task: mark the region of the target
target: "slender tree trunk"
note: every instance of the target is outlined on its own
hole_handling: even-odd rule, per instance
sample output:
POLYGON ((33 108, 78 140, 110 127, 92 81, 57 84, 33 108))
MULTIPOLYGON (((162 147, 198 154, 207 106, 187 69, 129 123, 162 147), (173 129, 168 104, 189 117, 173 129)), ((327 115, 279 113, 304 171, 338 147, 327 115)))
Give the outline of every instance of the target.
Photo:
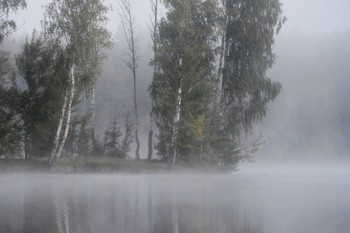
POLYGON ((70 125, 71 117, 71 112, 72 104, 74 96, 74 87, 75 83, 74 70, 74 65, 72 65, 70 73, 70 87, 68 87, 66 91, 62 108, 58 126, 57 129, 55 137, 53 149, 50 155, 49 162, 49 166, 51 167, 55 161, 56 159, 60 157, 67 137, 70 125), (64 121, 65 117, 66 118, 66 122, 64 134, 63 134, 61 142, 60 141, 61 134, 64 121))
POLYGON ((226 41, 226 36, 228 24, 228 21, 226 1, 222 1, 224 9, 224 24, 222 34, 221 46, 219 68, 218 75, 219 83, 218 81, 219 89, 219 118, 220 116, 219 129, 221 133, 224 130, 225 126, 224 121, 225 123, 225 110, 227 90, 227 82, 225 72, 227 65, 227 61, 229 54, 229 50, 231 45, 226 41), (220 83, 221 80, 221 85, 220 83))
POLYGON ((134 81, 134 101, 135 119, 135 135, 136 149, 136 153, 135 153, 137 161, 138 160, 140 160, 140 156, 139 152, 140 148, 140 144, 138 134, 138 128, 139 124, 138 117, 137 100, 136 93, 136 70, 133 71, 134 81))
POLYGON ((139 124, 138 119, 137 102, 136 93, 136 79, 137 61, 137 57, 136 44, 134 30, 134 24, 135 22, 133 16, 132 16, 130 0, 120 0, 119 3, 122 12, 121 15, 122 23, 124 32, 128 46, 129 53, 128 54, 129 60, 122 60, 128 67, 132 72, 133 76, 134 88, 134 98, 135 120, 135 133, 136 149, 135 154, 138 161, 140 158, 139 152, 140 148, 140 144, 138 134, 138 128, 139 124))
POLYGON ((221 104, 225 93, 226 84, 226 80, 224 80, 223 73, 226 66, 227 65, 226 62, 228 55, 228 46, 226 42, 226 36, 228 23, 228 19, 226 5, 226 1, 222 1, 223 6, 224 10, 224 24, 222 30, 221 40, 220 57, 218 70, 217 77, 218 85, 219 87, 221 83, 220 91, 219 89, 220 97, 220 102, 221 104))
MULTIPOLYGON (((154 61, 154 65, 153 78, 155 77, 158 71, 158 41, 159 43, 158 36, 158 5, 159 1, 157 0, 151 0, 152 10, 154 18, 153 27, 153 29, 151 29, 151 36, 153 43, 154 61)), ((148 137, 148 160, 150 161, 152 160, 153 152, 153 128, 154 122, 153 107, 153 103, 152 105, 152 109, 150 115, 150 129, 148 137)))
POLYGON ((24 160, 28 159, 29 155, 28 142, 29 144, 28 139, 28 135, 25 131, 24 140, 24 153, 22 157, 22 160, 24 160))
POLYGON ((181 107, 181 95, 182 91, 181 84, 181 79, 177 90, 175 107, 175 111, 173 119, 172 132, 171 142, 169 150, 168 164, 168 168, 171 169, 172 169, 175 164, 176 160, 176 156, 177 138, 178 132, 180 119, 181 107))
POLYGON ((49 162, 49 164, 50 168, 53 164, 55 159, 56 159, 56 155, 58 150, 60 137, 62 129, 63 123, 65 117, 67 106, 68 97, 69 93, 69 88, 67 88, 64 98, 58 125, 55 137, 52 151, 50 155, 49 162))
POLYGON ((71 115, 72 105, 74 96, 75 88, 74 90, 75 82, 75 78, 74 73, 75 65, 73 64, 71 68, 70 78, 71 80, 70 94, 68 106, 67 111, 67 116, 64 134, 63 135, 62 140, 58 149, 56 158, 60 158, 65 144, 66 139, 68 135, 69 129, 71 125, 71 115))
POLYGON ((90 102, 90 106, 91 124, 91 139, 92 147, 96 146, 95 145, 95 94, 96 88, 95 79, 92 84, 91 91, 90 102))
POLYGON ((221 37, 221 43, 220 52, 219 63, 216 80, 217 82, 218 87, 222 81, 222 77, 224 65, 224 59, 226 52, 226 48, 225 44, 226 38, 225 39, 226 35, 227 21, 227 16, 225 12, 224 22, 225 22, 223 29, 221 37))
POLYGON ((153 123, 154 125, 153 111, 151 111, 150 118, 150 129, 148 137, 148 160, 150 161, 152 160, 153 150, 153 123))

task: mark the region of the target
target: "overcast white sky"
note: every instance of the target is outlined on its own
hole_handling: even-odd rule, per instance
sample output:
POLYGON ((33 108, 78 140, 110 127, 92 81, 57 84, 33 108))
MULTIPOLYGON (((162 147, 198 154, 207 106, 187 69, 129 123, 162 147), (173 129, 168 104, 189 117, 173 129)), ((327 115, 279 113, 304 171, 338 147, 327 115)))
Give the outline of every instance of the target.
POLYGON ((350 8, 350 0, 280 0, 283 4, 284 13, 288 19, 286 25, 284 26, 283 33, 288 33, 292 31, 298 31, 304 34, 321 34, 345 31, 346 30, 350 29, 350 16, 349 12, 350 8))
MULTIPOLYGON (((335 32, 341 32, 350 29, 350 0, 280 0, 283 4, 284 14, 288 19, 282 30, 282 34, 288 34, 292 32, 298 32, 304 34, 327 34, 335 32)), ((34 27, 40 29, 40 21, 43 17, 43 10, 42 6, 48 3, 50 0, 27 0, 28 9, 20 12, 14 17, 16 17, 18 25, 23 25, 18 34, 30 33, 34 27)), ((145 25, 149 20, 149 0, 134 0, 134 8, 137 19, 139 25, 145 25)), ((112 5, 112 6, 115 11, 110 14, 110 26, 112 31, 116 32, 118 28, 119 17, 116 12, 117 7, 116 0, 106 0, 105 2, 112 5)))

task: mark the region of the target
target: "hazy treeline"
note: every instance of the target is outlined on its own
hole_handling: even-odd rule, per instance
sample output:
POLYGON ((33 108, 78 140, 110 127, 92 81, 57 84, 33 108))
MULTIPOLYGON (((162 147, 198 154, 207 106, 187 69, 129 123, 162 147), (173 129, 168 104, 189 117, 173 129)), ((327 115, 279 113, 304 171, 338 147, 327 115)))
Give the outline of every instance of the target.
MULTIPOLYGON (((1 80, 1 110, 4 114, 1 123, 0 154, 5 157, 20 156, 27 158, 34 156, 50 157, 50 166, 61 156, 100 156, 104 154, 114 157, 125 158, 134 157, 130 150, 133 143, 140 133, 141 158, 145 158, 148 148, 148 159, 157 158, 164 159, 171 168, 178 160, 191 165, 216 166, 232 169, 256 150, 257 142, 248 147, 241 147, 241 135, 252 131, 253 125, 265 117, 268 103, 276 98, 282 86, 268 78, 265 73, 274 65, 275 57, 273 50, 274 38, 285 20, 282 15, 282 6, 278 0, 259 2, 202 0, 178 2, 170 0, 161 2, 167 13, 162 18, 156 14, 160 2, 153 0, 150 12, 152 20, 148 40, 153 49, 152 53, 139 47, 138 41, 146 35, 132 33, 133 25, 125 24, 129 16, 132 20, 132 8, 127 9, 129 1, 120 2, 123 24, 128 47, 111 46, 112 38, 106 27, 108 7, 101 0, 86 0, 83 4, 74 0, 54 0, 46 6, 42 32, 38 31, 27 37, 23 45, 18 45, 12 63, 9 53, 3 52, 1 80)), ((23 0, 14 2, 25 7, 23 0)), ((10 9, 8 13, 15 13, 17 9, 10 9)), ((1 9, 6 9, 6 3, 1 9)))

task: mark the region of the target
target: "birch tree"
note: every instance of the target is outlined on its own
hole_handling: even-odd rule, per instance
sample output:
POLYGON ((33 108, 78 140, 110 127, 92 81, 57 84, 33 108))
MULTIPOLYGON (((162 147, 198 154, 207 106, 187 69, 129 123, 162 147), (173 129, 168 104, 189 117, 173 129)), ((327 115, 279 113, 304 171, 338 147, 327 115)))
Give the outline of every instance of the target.
MULTIPOLYGON (((154 57, 150 64, 153 65, 153 79, 156 75, 158 71, 159 73, 158 62, 158 57, 159 35, 159 30, 158 25, 159 23, 158 16, 159 0, 151 0, 151 12, 152 10, 151 20, 152 26, 149 28, 151 37, 153 44, 153 49, 154 57)), ((153 152, 153 137, 154 133, 153 129, 154 125, 154 108, 153 106, 154 104, 152 100, 152 108, 150 114, 150 128, 148 138, 148 160, 150 161, 152 160, 153 152)))
POLYGON ((225 0, 224 7, 226 21, 225 40, 223 45, 224 53, 224 62, 221 91, 221 105, 223 117, 225 121, 221 128, 221 134, 238 140, 241 131, 250 132, 254 123, 262 120, 266 114, 267 110, 267 104, 276 98, 281 89, 281 85, 269 79, 266 74, 266 71, 271 68, 275 60, 275 55, 273 51, 274 37, 279 31, 286 18, 282 16, 282 5, 279 0, 269 0, 263 1, 255 0, 251 1, 237 0, 225 0))
POLYGON ((265 116, 267 111, 268 103, 274 100, 281 91, 281 84, 274 82, 266 76, 267 70, 271 68, 275 60, 275 54, 273 53, 274 37, 280 29, 286 18, 282 16, 282 5, 279 0, 270 0, 264 1, 254 0, 250 1, 240 0, 222 0, 221 13, 222 36, 221 40, 219 65, 217 74, 218 80, 219 99, 217 108, 213 110, 210 131, 211 136, 208 141, 207 148, 216 159, 218 166, 227 169, 234 169, 240 161, 249 158, 250 154, 256 151, 260 143, 258 140, 248 147, 241 145, 241 137, 242 133, 248 134, 252 131, 254 124, 262 120, 265 116))
POLYGON ((193 1, 178 1, 170 0, 163 3, 168 10, 167 15, 160 21, 159 28, 159 36, 158 61, 159 69, 150 87, 151 96, 154 102, 154 111, 159 132, 157 146, 158 154, 168 159, 168 164, 169 168, 173 167, 177 159, 178 155, 183 159, 187 159, 200 151, 200 145, 194 140, 195 130, 192 123, 199 117, 203 116, 209 109, 210 102, 214 92, 214 77, 213 66, 215 57, 213 47, 216 40, 215 30, 216 18, 216 8, 215 1, 203 1, 199 0, 193 1))
POLYGON ((121 14, 120 14, 122 22, 124 33, 126 39, 127 45, 127 59, 123 59, 123 61, 132 73, 133 79, 133 91, 135 122, 135 132, 136 152, 135 150, 136 159, 139 160, 140 158, 139 149, 140 151, 140 144, 138 132, 139 121, 138 120, 137 94, 137 75, 138 59, 135 34, 135 19, 132 14, 132 8, 130 0, 121 0, 118 2, 121 10, 121 14))
POLYGON ((225 0, 220 1, 208 0, 184 1, 168 0, 163 2, 168 11, 166 15, 159 24, 159 46, 158 50, 159 58, 159 71, 155 76, 150 88, 152 98, 154 102, 154 111, 159 132, 157 147, 159 155, 168 158, 168 164, 170 168, 175 164, 177 158, 193 163, 204 162, 215 166, 232 169, 251 152, 255 151, 259 143, 255 143, 249 148, 243 147, 240 142, 240 136, 242 132, 249 133, 255 123, 263 119, 267 110, 267 104, 276 98, 281 89, 281 85, 272 81, 266 77, 266 72, 272 65, 275 59, 273 49, 274 37, 279 30, 285 19, 282 15, 280 0, 269 0, 265 1, 225 0))
POLYGON ((88 61, 96 55, 96 46, 108 47, 109 37, 96 38, 97 33, 108 33, 105 27, 107 19, 105 15, 109 9, 104 5, 102 0, 53 0, 46 8, 45 19, 43 23, 46 35, 50 38, 57 41, 65 48, 67 56, 69 59, 69 76, 67 85, 61 110, 61 115, 58 124, 52 152, 49 159, 49 164, 51 167, 55 160, 61 156, 68 133, 71 126, 71 113, 73 101, 77 84, 81 85, 87 82, 93 82, 90 76, 85 73, 90 71, 87 69, 88 61), (87 75, 89 79, 84 79, 87 75))
POLYGON ((102 4, 103 2, 96 1, 92 1, 88 3, 89 11, 96 15, 94 17, 90 17, 90 20, 88 24, 88 39, 91 45, 87 62, 89 71, 88 71, 90 83, 86 88, 89 92, 90 100, 90 114, 91 118, 90 122, 91 134, 91 140, 93 148, 96 146, 95 119, 95 97, 97 77, 101 72, 100 66, 103 61, 107 58, 106 54, 104 53, 104 49, 111 48, 112 44, 111 33, 105 28, 105 24, 107 20, 107 18, 105 14, 108 10, 108 8, 102 4), (94 20, 94 18, 98 18, 100 20, 94 20))

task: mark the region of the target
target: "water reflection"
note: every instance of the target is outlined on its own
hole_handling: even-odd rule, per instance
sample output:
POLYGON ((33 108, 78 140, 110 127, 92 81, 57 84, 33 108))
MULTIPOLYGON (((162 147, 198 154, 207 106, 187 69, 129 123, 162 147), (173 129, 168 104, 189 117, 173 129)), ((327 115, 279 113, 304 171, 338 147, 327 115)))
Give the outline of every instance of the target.
POLYGON ((118 232, 127 233, 180 233, 232 233, 236 232, 253 233, 263 233, 261 215, 258 205, 251 200, 249 209, 241 200, 246 193, 235 191, 231 186, 240 187, 232 181, 220 183, 214 179, 205 181, 199 178, 177 177, 148 177, 144 178, 136 177, 90 176, 83 177, 75 176, 51 176, 45 177, 36 176, 28 178, 18 177, 16 179, 2 179, 3 184, 0 194, 0 228, 2 233, 106 233, 118 232))

